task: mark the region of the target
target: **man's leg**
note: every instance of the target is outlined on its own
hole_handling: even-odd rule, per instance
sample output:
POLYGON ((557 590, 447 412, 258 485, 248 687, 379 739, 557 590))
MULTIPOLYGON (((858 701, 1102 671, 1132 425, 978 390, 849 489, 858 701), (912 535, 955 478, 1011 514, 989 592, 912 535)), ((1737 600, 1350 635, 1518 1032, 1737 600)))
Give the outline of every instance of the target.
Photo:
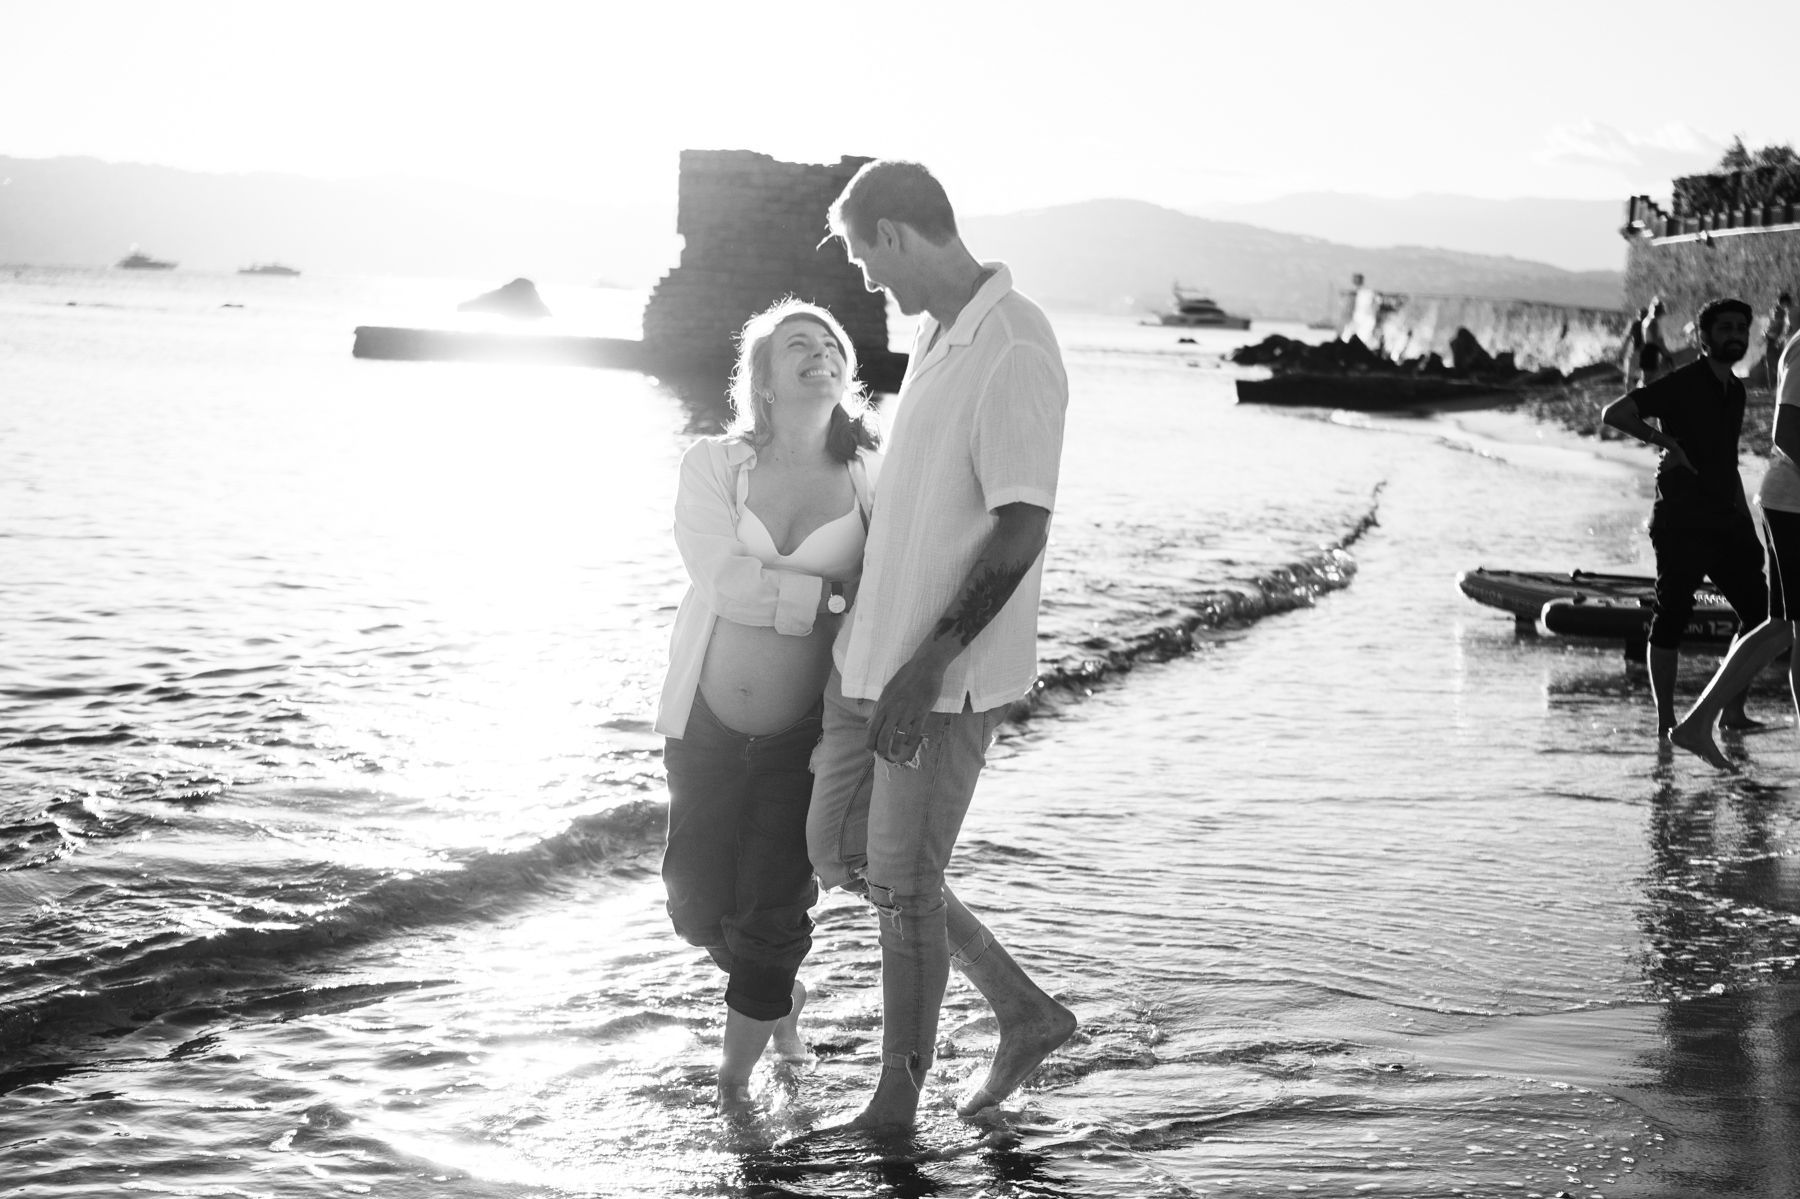
POLYGON ((1722 771, 1735 769, 1719 748, 1713 736, 1713 726, 1733 696, 1741 706, 1743 690, 1761 670, 1792 645, 1792 631, 1787 621, 1769 620, 1737 638, 1719 668, 1689 711, 1669 734, 1670 741, 1678 747, 1700 756, 1722 771))
MULTIPOLYGON (((1707 574, 1738 616, 1741 639, 1764 622, 1770 612, 1770 590, 1767 579, 1765 550, 1752 525, 1747 519, 1727 534, 1715 539, 1707 574)), ((1759 727, 1761 723, 1749 717, 1745 711, 1749 685, 1757 671, 1751 671, 1739 688, 1726 694, 1720 722, 1726 729, 1743 729, 1759 727)), ((1762 664, 1772 659, 1773 653, 1762 664)))
POLYGON ((1647 649, 1646 662, 1653 701, 1657 715, 1658 737, 1666 737, 1675 726, 1674 705, 1675 682, 1678 672, 1678 648, 1664 647, 1651 643, 1647 649))
POLYGON ((1694 593, 1705 576, 1707 562, 1704 546, 1690 530, 1653 531, 1652 542, 1656 558, 1655 603, 1648 631, 1647 669, 1656 711, 1659 738, 1666 737, 1675 725, 1674 701, 1680 639, 1692 612, 1694 593))
POLYGON ((882 1070, 874 1095, 852 1126, 870 1129, 908 1129, 914 1124, 922 1089, 933 1061, 940 1006, 949 975, 950 953, 943 875, 968 808, 998 714, 965 712, 957 715, 933 713, 926 719, 916 766, 903 766, 875 758, 867 824, 866 892, 878 915, 882 961, 883 1009, 882 1070))
POLYGON ((823 699, 822 734, 810 762, 813 779, 811 800, 806 822, 806 845, 812 867, 823 887, 863 891, 861 877, 867 862, 868 820, 875 756, 866 746, 869 713, 874 709, 873 701, 846 698, 842 693, 840 676, 834 666, 829 676, 823 699))
POLYGON ((944 892, 951 959, 993 1008, 1000 1028, 1000 1041, 985 1081, 959 1104, 959 1114, 967 1117, 1003 1102, 1048 1055, 1067 1041, 1078 1025, 1073 1013, 1041 989, 946 884, 944 892))
POLYGON ((939 1015, 953 950, 971 979, 993 1006, 1002 1026, 1002 1043, 986 1084, 960 1108, 965 1115, 997 1103, 1074 1030, 1074 1016, 1040 990, 944 883, 943 877, 1003 709, 981 713, 935 714, 927 721, 926 742, 915 770, 878 760, 870 810, 867 873, 870 896, 880 915, 884 989, 883 1072, 877 1091, 859 1122, 869 1126, 911 1126, 934 1052, 939 1015))

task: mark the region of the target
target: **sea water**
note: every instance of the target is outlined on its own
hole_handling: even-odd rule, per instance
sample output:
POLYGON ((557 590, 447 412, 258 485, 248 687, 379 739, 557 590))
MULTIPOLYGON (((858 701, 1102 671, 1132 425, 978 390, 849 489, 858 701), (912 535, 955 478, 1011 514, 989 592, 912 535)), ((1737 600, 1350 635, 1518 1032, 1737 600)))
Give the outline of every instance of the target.
MULTIPOLYGON (((954 978, 918 1137, 898 1145, 804 1134, 859 1105, 879 1062, 878 954, 871 915, 840 895, 820 904, 804 1023, 817 1066, 758 1073, 756 1113, 725 1121, 709 1107, 723 980, 666 928, 657 870, 666 800, 651 714, 682 573, 668 535, 678 455, 720 418, 714 396, 626 371, 352 360, 352 326, 437 318, 482 283, 24 270, 0 275, 0 1180, 16 1196, 1143 1195, 1792 1195, 1799 1186, 1800 875, 1794 857, 1800 748, 1779 689, 1757 692, 1773 730, 1731 742, 1737 777, 1657 752, 1647 695, 1614 646, 1540 639, 1457 593, 1456 573, 1475 566, 1647 569, 1645 466, 1508 414, 1383 418, 1238 406, 1221 353, 1250 334, 1146 328, 1125 317, 1056 313, 1073 392, 1041 622, 1042 689, 997 745, 952 867, 959 891, 1083 1024, 989 1126, 956 1119, 957 1093, 980 1079, 996 1030, 977 994, 954 978)), ((630 337, 642 294, 544 288, 570 328, 630 337)))

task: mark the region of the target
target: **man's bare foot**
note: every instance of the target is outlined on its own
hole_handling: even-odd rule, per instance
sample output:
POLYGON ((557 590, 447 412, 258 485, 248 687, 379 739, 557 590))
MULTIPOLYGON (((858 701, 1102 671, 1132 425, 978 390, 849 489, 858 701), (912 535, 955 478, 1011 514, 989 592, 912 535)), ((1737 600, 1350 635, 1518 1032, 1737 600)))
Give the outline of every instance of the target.
POLYGON ((1702 722, 1684 722, 1668 732, 1668 741, 1675 746, 1702 758, 1719 770, 1735 772, 1736 768, 1724 755, 1716 743, 1709 725, 1702 722))
POLYGON ((851 1116, 834 1120, 812 1130, 812 1135, 864 1134, 884 1138, 910 1135, 915 1129, 916 1113, 878 1113, 872 1105, 851 1116))
POLYGON ((787 1065, 811 1065, 817 1060, 799 1033, 799 1019, 808 998, 808 990, 802 982, 796 979, 792 993, 792 1007, 789 1014, 776 1022, 773 1030, 771 1043, 778 1060, 787 1065))
POLYGON ((1722 715, 1719 722, 1721 728, 1732 731, 1748 731, 1765 727, 1765 722, 1752 717, 1740 709, 1734 712, 1728 711, 1722 715))
POLYGON ((958 1114, 966 1118, 1001 1103, 1053 1052, 1068 1040, 1078 1026, 1074 1013, 1050 999, 1050 1006, 1030 1019, 1014 1021, 1002 1027, 1000 1041, 985 1082, 958 1105, 958 1114))

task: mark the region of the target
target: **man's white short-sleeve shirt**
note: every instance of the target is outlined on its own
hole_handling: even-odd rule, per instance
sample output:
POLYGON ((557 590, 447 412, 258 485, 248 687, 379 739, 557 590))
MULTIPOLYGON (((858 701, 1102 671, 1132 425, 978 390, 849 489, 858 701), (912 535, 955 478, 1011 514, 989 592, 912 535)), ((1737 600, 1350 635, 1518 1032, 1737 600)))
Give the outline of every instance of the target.
MULTIPOLYGON (((834 648, 846 697, 876 700, 889 679, 954 609, 970 571, 997 521, 996 509, 1021 501, 1053 512, 1068 397, 1067 377, 1054 333, 1041 309, 1013 289, 1010 271, 1001 263, 985 263, 991 274, 941 337, 931 317, 921 320, 901 392, 872 517, 858 598, 834 648)), ((1004 607, 951 664, 933 709, 941 712, 982 711, 1016 700, 1030 689, 1037 675, 1036 627, 1044 558, 1041 553, 1004 607)))

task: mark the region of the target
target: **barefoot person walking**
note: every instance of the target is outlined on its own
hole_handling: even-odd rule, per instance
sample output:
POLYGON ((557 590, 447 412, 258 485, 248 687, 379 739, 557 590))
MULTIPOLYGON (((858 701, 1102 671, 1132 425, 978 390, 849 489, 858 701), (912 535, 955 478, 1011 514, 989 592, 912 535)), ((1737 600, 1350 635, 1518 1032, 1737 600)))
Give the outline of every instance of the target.
POLYGON ((656 727, 663 735, 670 798, 668 840, 662 870, 674 929, 689 943, 705 948, 728 978, 718 1098, 726 1106, 747 1101, 750 1072, 771 1040, 784 1059, 806 1055, 797 1024, 806 993, 795 974, 811 946, 809 909, 818 898, 804 837, 813 780, 807 763, 820 737, 821 700, 835 634, 860 570, 877 457, 857 378, 854 350, 835 319, 823 309, 789 300, 777 304, 745 324, 730 391, 736 419, 726 436, 698 441, 683 458, 676 505, 675 539, 692 582, 678 612, 656 727))
MULTIPOLYGON (((1746 389, 1731 369, 1747 352, 1752 309, 1740 299, 1716 299, 1703 306, 1695 322, 1703 350, 1700 358, 1620 397, 1602 411, 1603 422, 1663 450, 1656 477, 1656 495, 1649 530, 1656 561, 1654 609, 1648 632, 1647 662, 1659 737, 1667 737, 1675 724, 1674 695, 1680 646, 1696 589, 1709 577, 1738 615, 1741 629, 1760 623, 1768 614, 1768 591, 1762 576, 1763 555, 1739 475, 1738 456, 1746 402, 1746 389), (1661 429, 1648 425, 1646 418, 1658 419, 1661 429)), ((1727 699, 1723 719, 1727 727, 1753 727, 1755 723, 1744 714, 1742 690, 1727 699)))
POLYGON ((999 1018, 1000 1042, 986 1080, 958 1108, 968 1116, 1003 1101, 1076 1028, 1073 1014, 1039 988, 947 885, 943 877, 992 739, 1009 705, 1027 693, 1036 676, 1036 620, 1048 527, 1056 490, 1068 391, 1059 346, 1041 309, 1014 290, 1007 267, 974 259, 959 237, 951 204, 937 180, 916 162, 876 161, 862 167, 833 205, 829 221, 871 290, 886 290, 906 315, 923 314, 902 389, 870 532, 858 604, 835 644, 808 836, 812 862, 823 884, 862 892, 878 912, 883 994, 882 1070, 873 1096, 850 1128, 910 1129, 933 1058, 939 1010, 953 959, 999 1018))
MULTIPOLYGON (((1800 336, 1795 337, 1771 359, 1777 370, 1777 397, 1768 467, 1758 491, 1757 502, 1765 547, 1765 572, 1769 594, 1769 618, 1737 640, 1695 704, 1670 734, 1672 743, 1703 758, 1721 770, 1735 769, 1714 740, 1714 725, 1732 696, 1740 695, 1757 673, 1795 644, 1800 612, 1800 336)), ((1800 719, 1800 653, 1792 653, 1788 663, 1790 692, 1800 719)))

